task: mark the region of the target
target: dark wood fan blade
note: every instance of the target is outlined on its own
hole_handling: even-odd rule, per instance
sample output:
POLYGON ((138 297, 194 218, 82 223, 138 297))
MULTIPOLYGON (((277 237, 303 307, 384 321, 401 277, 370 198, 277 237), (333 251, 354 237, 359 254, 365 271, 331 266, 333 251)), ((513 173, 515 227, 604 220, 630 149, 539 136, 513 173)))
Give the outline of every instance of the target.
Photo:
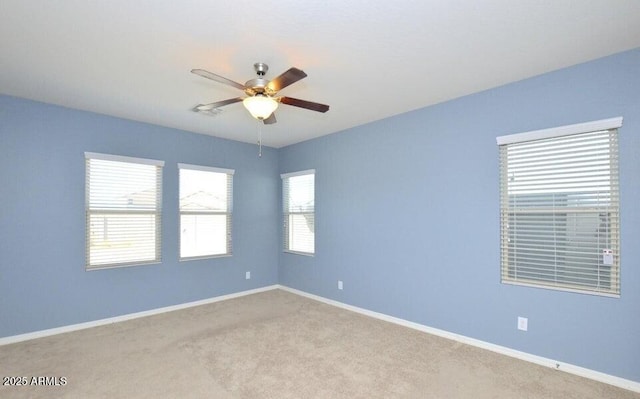
POLYGON ((273 92, 277 92, 290 85, 306 77, 307 76, 305 72, 299 69, 293 67, 288 70, 272 80, 268 83, 266 87, 273 92))
POLYGON ((283 103, 289 105, 303 108, 323 113, 329 111, 329 106, 324 104, 317 103, 299 99, 288 97, 281 97, 277 100, 283 103))
POLYGON ((200 104, 194 107, 193 111, 199 112, 204 111, 210 111, 210 110, 224 106, 238 102, 240 102, 244 99, 239 97, 237 98, 229 99, 216 102, 207 104, 200 104))
POLYGON ((192 69, 191 72, 202 77, 213 80, 220 83, 226 84, 244 91, 245 87, 241 84, 226 78, 207 71, 200 69, 192 69))
POLYGON ((263 120, 263 123, 266 124, 273 124, 277 122, 275 115, 275 112, 273 112, 268 118, 263 120))

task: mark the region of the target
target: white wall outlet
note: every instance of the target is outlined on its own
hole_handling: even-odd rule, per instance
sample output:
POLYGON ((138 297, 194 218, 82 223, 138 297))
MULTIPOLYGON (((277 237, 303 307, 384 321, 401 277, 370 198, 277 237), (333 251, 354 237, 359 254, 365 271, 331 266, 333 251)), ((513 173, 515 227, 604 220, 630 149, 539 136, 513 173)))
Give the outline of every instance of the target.
POLYGON ((245 279, 247 279, 247 280, 251 278, 251 273, 250 271, 246 271, 245 275, 245 279))
POLYGON ((338 289, 341 290, 343 289, 343 281, 339 280, 338 281, 338 289))
POLYGON ((525 331, 529 330, 528 329, 528 318, 524 317, 518 317, 517 326, 518 330, 525 331))

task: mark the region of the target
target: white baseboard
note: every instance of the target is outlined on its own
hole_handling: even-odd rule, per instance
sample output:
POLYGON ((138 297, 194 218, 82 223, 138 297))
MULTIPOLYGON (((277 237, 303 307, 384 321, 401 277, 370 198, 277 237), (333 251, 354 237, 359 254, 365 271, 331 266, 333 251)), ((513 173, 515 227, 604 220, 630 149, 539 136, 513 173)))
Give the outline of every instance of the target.
POLYGON ((271 290, 281 288, 277 285, 273 285, 216 297, 170 306, 108 318, 44 330, 6 337, 0 338, 0 346, 24 341, 59 334, 96 327, 158 314, 217 302, 271 290))
POLYGON ((640 382, 630 380, 614 376, 593 370, 516 350, 506 347, 494 344, 435 328, 354 306, 302 291, 285 286, 279 284, 278 288, 288 292, 344 309, 427 333, 456 341, 536 364, 594 380, 625 389, 636 392, 640 392, 640 382))

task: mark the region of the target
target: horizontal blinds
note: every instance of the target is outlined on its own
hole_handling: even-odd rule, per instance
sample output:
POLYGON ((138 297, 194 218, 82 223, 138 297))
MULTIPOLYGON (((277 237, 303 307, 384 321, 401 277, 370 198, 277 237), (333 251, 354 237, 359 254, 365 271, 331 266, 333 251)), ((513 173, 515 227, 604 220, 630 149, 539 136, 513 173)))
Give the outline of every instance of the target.
POLYGON ((161 224, 162 162, 101 154, 86 153, 86 247, 87 269, 122 266, 160 262, 161 224))
POLYGON ((285 250, 294 252, 311 253, 315 253, 315 173, 313 171, 303 174, 297 173, 283 175, 283 203, 284 225, 284 240, 285 250))
POLYGON ((233 170, 190 165, 179 164, 179 198, 180 220, 180 259, 227 255, 232 254, 232 216, 233 170))
POLYGON ((501 247, 502 281, 614 295, 619 295, 619 197, 617 128, 579 134, 506 144, 500 146, 501 191, 501 247), (606 257, 611 252, 612 258, 606 257))

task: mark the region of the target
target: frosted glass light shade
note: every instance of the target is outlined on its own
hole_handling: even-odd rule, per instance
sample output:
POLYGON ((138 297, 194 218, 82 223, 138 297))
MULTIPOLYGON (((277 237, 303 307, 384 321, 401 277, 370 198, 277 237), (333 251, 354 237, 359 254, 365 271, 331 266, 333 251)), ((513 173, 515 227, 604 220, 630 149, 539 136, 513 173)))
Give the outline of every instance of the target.
POLYGON ((261 94, 259 94, 252 97, 247 97, 242 101, 245 107, 251 114, 254 118, 261 120, 267 119, 278 107, 278 102, 272 98, 261 94))

